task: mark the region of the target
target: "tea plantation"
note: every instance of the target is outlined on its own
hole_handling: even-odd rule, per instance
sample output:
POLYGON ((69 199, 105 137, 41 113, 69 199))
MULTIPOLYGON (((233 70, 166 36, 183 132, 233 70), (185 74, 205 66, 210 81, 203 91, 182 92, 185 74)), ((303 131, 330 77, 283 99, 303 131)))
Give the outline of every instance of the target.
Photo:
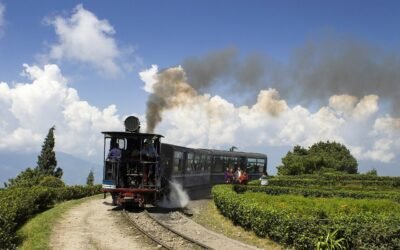
POLYGON ((385 177, 358 175, 329 174, 323 175, 283 176, 271 178, 268 186, 260 186, 258 181, 254 181, 246 186, 240 185, 219 185, 214 187, 212 192, 215 203, 222 214, 231 219, 234 223, 254 232, 261 237, 269 237, 285 246, 297 249, 313 249, 317 248, 326 249, 400 249, 400 177, 385 177))
POLYGON ((58 187, 57 188, 41 186, 34 186, 29 188, 19 187, 4 189, 0 191, 0 249, 15 249, 17 246, 20 239, 17 238, 16 233, 17 229, 30 218, 35 214, 51 207, 54 203, 93 195, 100 192, 101 185, 94 186, 80 186, 58 187))

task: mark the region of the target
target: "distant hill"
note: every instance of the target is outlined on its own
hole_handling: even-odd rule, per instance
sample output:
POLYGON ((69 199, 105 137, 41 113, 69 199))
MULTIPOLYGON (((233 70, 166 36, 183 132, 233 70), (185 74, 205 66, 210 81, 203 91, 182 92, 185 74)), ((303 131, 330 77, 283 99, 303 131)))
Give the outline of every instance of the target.
MULTIPOLYGON (((57 162, 58 160, 58 166, 62 168, 64 172, 63 177, 64 182, 69 185, 82 184, 86 184, 86 178, 88 175, 90 170, 93 169, 95 177, 95 183, 102 183, 102 164, 101 160, 96 164, 62 152, 56 152, 57 162)), ((29 167, 35 167, 37 159, 38 153, 20 153, 0 152, 0 187, 4 187, 3 183, 9 179, 14 177, 23 170, 29 167)))

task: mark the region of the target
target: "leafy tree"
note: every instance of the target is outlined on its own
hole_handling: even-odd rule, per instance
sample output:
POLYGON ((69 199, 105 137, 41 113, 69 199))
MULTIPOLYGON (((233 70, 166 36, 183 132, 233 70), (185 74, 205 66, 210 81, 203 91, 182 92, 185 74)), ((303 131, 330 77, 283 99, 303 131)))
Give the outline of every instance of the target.
POLYGON ((55 143, 54 134, 55 127, 54 126, 50 128, 48 133, 42 146, 42 150, 39 156, 38 155, 37 168, 41 175, 46 176, 47 176, 51 175, 56 177, 61 178, 63 174, 63 170, 60 168, 55 168, 57 167, 57 163, 56 156, 54 150, 55 143))
POLYGON ((38 185, 41 179, 43 178, 37 170, 36 168, 27 168, 27 169, 21 172, 14 178, 9 179, 5 186, 8 187, 17 187, 15 186, 22 187, 30 187, 36 185, 38 185))
POLYGON ((93 170, 91 170, 88 175, 87 178, 86 184, 92 186, 94 185, 94 175, 93 170))
POLYGON ((319 142, 306 149, 299 146, 295 146, 292 153, 290 150, 282 160, 282 165, 278 167, 278 175, 290 175, 311 174, 323 171, 323 172, 332 171, 345 172, 351 174, 357 173, 357 168, 358 164, 356 160, 345 146, 339 143, 326 141, 328 142, 319 142))

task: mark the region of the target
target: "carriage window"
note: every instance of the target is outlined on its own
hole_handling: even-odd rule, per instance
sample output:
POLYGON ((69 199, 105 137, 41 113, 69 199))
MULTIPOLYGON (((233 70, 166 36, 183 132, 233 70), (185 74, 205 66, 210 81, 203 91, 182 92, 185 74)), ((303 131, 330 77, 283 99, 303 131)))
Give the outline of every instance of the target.
POLYGON ((218 173, 223 172, 224 157, 222 156, 215 156, 214 159, 214 167, 213 172, 214 172, 218 173))
POLYGON ((173 167, 173 171, 174 173, 178 173, 182 171, 183 161, 183 153, 178 151, 174 151, 173 167))
POLYGON ((247 172, 250 173, 254 173, 258 172, 257 159, 255 158, 248 158, 247 161, 247 172))
POLYGON ((187 162, 186 171, 187 173, 194 172, 194 154, 192 153, 188 153, 187 156, 187 162))
POLYGON ((194 157, 193 163, 194 165, 194 170, 196 173, 201 171, 202 166, 201 161, 202 158, 201 155, 197 154, 194 157))
POLYGON ((261 173, 264 171, 265 160, 263 159, 257 159, 257 168, 256 172, 261 173))
POLYGON ((125 149, 125 144, 126 146, 125 139, 118 139, 117 144, 118 142, 118 147, 121 149, 125 149))
POLYGON ((205 156, 203 159, 204 161, 203 165, 204 163, 204 171, 207 172, 208 172, 210 168, 212 163, 211 158, 212 160, 211 156, 205 156))

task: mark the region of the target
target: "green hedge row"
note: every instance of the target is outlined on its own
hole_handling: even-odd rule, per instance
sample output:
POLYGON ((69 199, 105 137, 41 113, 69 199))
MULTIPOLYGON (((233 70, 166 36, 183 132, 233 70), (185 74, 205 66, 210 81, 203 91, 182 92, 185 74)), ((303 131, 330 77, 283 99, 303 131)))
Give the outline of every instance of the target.
POLYGON ((324 197, 328 198, 337 197, 343 198, 366 199, 388 199, 400 203, 400 193, 397 191, 373 191, 365 190, 367 191, 357 190, 344 190, 336 189, 326 190, 319 188, 310 189, 312 188, 287 187, 271 186, 238 185, 234 187, 236 192, 241 193, 248 191, 253 192, 260 192, 265 193, 271 195, 282 195, 286 194, 295 195, 301 195, 305 197, 324 197))
POLYGON ((213 187, 212 192, 215 203, 221 213, 246 229, 252 230, 259 236, 266 236, 284 245, 298 249, 314 249, 320 237, 337 230, 337 239, 344 238, 346 249, 400 249, 400 207, 397 203, 387 200, 360 200, 341 198, 307 198, 299 196, 285 195, 273 196, 260 193, 247 192, 240 194, 236 193, 231 185, 219 185, 213 187))
POLYGON ((379 176, 360 174, 356 174, 336 173, 323 173, 319 174, 315 174, 293 175, 285 175, 269 176, 273 178, 290 179, 314 179, 335 180, 360 180, 381 181, 385 181, 400 182, 400 177, 396 176, 379 176))
POLYGON ((52 188, 40 186, 36 186, 29 188, 12 188, 6 189, 0 192, 0 249, 15 249, 18 243, 18 239, 16 235, 16 231, 24 222, 35 214, 46 209, 56 202, 80 198, 93 195, 99 193, 102 185, 97 185, 95 186, 74 186, 58 188, 52 188))
POLYGON ((379 189, 400 189, 400 181, 384 180, 353 180, 341 179, 335 180, 317 179, 295 178, 271 178, 269 181, 269 185, 274 186, 297 187, 315 187, 319 186, 328 187, 336 187, 338 186, 354 188, 379 189))

